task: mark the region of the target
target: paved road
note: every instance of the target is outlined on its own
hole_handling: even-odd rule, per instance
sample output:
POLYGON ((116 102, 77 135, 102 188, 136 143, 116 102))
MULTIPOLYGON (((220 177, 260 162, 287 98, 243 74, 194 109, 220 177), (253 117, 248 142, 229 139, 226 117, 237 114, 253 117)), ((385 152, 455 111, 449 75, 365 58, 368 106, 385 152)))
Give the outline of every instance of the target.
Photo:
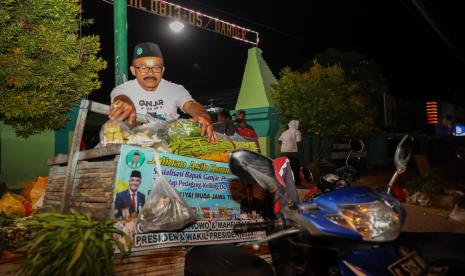
MULTIPOLYGON (((465 233, 465 223, 461 223, 448 219, 449 210, 447 210, 431 207, 425 207, 404 203, 403 205, 407 212, 406 223, 404 227, 404 231, 419 232, 442 232, 465 233)), ((369 186, 379 190, 385 190, 387 185, 393 172, 387 170, 372 173, 361 177, 361 179, 354 184, 356 185, 365 186, 369 186)), ((398 179, 401 183, 413 178, 414 177, 407 172, 398 179)))
POLYGON ((403 230, 410 232, 444 232, 461 233, 465 233, 465 223, 461 223, 451 220, 447 217, 448 211, 446 210, 430 207, 422 207, 417 205, 407 204, 403 204, 407 212, 406 222, 403 230))

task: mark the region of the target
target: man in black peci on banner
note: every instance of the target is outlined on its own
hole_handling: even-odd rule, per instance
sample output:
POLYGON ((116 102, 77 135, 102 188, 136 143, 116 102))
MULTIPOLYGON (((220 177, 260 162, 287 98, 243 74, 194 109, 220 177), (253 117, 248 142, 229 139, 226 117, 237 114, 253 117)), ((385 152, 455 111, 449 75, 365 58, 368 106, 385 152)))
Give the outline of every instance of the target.
POLYGON ((137 215, 142 207, 145 203, 145 195, 137 190, 141 183, 141 175, 140 171, 133 170, 130 175, 129 182, 128 180, 129 185, 128 189, 121 192, 117 193, 115 200, 115 207, 116 213, 115 217, 117 218, 121 217, 130 216, 133 214, 137 215))

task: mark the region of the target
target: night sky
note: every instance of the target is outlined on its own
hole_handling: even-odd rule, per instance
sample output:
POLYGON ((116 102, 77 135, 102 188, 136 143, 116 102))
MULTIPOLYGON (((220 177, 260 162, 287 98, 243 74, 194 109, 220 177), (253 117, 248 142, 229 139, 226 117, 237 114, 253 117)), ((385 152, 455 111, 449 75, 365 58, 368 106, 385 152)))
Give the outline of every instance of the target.
MULTIPOLYGON (((263 56, 276 77, 285 65, 298 70, 318 53, 332 47, 345 51, 356 51, 375 61, 381 68, 389 84, 391 94, 411 99, 437 99, 457 103, 464 107, 465 45, 460 38, 464 33, 465 19, 462 15, 460 1, 417 1, 425 10, 447 40, 443 40, 426 21, 412 1, 387 0, 382 1, 215 1, 171 1, 183 6, 259 32, 260 36, 259 48, 263 49, 263 56), (305 2, 307 7, 300 6, 305 2)), ((153 41, 160 45, 164 55, 166 68, 164 78, 185 86, 193 96, 212 95, 217 91, 240 87, 248 51, 251 45, 186 24, 181 34, 175 34, 169 30, 170 19, 128 7, 128 49, 130 57, 135 44, 145 41, 153 41)), ((101 55, 108 61, 110 67, 101 74, 102 88, 91 95, 91 99, 103 102, 109 102, 109 94, 114 85, 113 52, 113 6, 101 0, 83 0, 84 17, 95 19, 94 25, 85 30, 85 34, 96 34, 101 37, 102 49, 101 55)))

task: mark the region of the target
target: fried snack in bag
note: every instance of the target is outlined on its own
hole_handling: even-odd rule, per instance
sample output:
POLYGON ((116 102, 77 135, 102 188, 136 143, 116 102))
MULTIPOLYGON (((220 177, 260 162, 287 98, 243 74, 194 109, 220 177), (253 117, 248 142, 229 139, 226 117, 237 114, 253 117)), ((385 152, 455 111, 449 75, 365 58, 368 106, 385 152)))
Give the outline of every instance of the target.
POLYGON ((12 214, 23 217, 25 215, 25 211, 23 206, 23 202, 26 200, 22 196, 7 192, 0 200, 0 212, 2 211, 6 213, 4 214, 10 215, 12 214))
POLYGON ((145 233, 155 231, 169 231, 181 229, 186 225, 196 219, 196 215, 179 194, 176 189, 174 189, 166 178, 162 174, 158 155, 155 151, 154 156, 156 160, 156 165, 158 173, 158 177, 154 182, 147 200, 141 210, 139 216, 140 225, 139 229, 145 233))

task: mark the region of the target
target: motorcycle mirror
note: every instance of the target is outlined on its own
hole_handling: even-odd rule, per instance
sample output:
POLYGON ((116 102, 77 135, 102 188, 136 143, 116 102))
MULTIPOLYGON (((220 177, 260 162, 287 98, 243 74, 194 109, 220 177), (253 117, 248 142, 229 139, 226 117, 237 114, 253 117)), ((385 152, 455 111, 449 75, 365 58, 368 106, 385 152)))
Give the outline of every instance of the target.
POLYGON ((233 152, 230 157, 229 162, 229 166, 232 173, 242 179, 250 183, 257 183, 263 188, 271 192, 275 192, 279 184, 276 180, 272 160, 260 154, 247 150, 241 149, 233 152))
POLYGON ((349 143, 350 147, 351 150, 355 152, 362 152, 364 148, 364 144, 362 140, 357 138, 353 138, 355 139, 350 139, 349 143))
POLYGON ((394 157, 394 161, 396 168, 398 174, 405 172, 406 168, 411 156, 413 149, 413 137, 409 135, 405 135, 402 139, 397 146, 394 157))

